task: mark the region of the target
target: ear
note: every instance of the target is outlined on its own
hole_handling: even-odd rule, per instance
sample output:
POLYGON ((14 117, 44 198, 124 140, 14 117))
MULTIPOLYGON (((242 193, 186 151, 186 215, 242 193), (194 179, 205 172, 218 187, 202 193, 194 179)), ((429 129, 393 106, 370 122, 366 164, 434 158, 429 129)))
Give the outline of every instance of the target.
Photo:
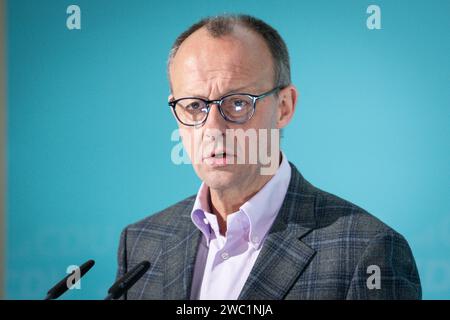
POLYGON ((298 92, 294 85, 290 85, 280 90, 279 95, 279 102, 277 116, 277 120, 276 127, 280 129, 288 125, 292 118, 295 110, 298 97, 298 92))

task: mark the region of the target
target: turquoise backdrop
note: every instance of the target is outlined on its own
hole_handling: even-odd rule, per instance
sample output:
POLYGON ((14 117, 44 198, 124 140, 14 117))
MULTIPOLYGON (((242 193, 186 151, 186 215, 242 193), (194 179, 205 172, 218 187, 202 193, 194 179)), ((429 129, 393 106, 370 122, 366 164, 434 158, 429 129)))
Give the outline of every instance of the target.
POLYGON ((7 4, 7 126, 7 234, 6 297, 10 299, 41 299, 54 282, 65 275, 66 267, 93 258, 97 264, 81 282, 81 290, 71 290, 63 299, 102 299, 115 278, 116 253, 120 231, 126 225, 164 208, 196 192, 200 182, 189 165, 172 165, 170 154, 175 143, 170 139, 176 124, 167 106, 166 58, 169 48, 178 34, 201 17, 221 13, 248 13, 263 19, 280 31, 290 49, 293 81, 301 93, 295 118, 285 132, 282 147, 288 157, 313 184, 362 206, 408 238, 418 264, 425 298, 450 298, 450 177, 449 173, 450 95, 450 1, 363 0, 319 1, 204 0, 176 1, 73 0, 37 1, 9 0, 7 4), (366 28, 367 8, 371 3, 381 7, 381 31, 366 28), (71 3, 81 7, 81 30, 68 30, 66 9, 71 3))

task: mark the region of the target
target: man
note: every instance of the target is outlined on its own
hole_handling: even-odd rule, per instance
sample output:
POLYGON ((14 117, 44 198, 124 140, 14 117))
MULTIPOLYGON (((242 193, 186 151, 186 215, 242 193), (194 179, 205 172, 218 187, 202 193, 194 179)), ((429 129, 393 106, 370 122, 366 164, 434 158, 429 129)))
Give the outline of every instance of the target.
POLYGON ((243 15, 233 16, 225 15, 202 20, 179 36, 170 53, 168 67, 171 89, 169 104, 179 126, 183 143, 197 174, 203 182, 197 194, 124 229, 121 236, 118 259, 120 276, 142 260, 151 261, 151 269, 127 292, 126 299, 421 299, 421 285, 413 256, 405 238, 359 207, 311 185, 280 150, 276 133, 290 122, 294 113, 298 94, 290 79, 289 57, 285 43, 274 29, 259 19, 243 15), (262 161, 261 150, 271 150, 275 159, 271 164, 276 170, 262 173, 268 162, 262 161), (233 132, 258 132, 239 139, 233 132), (256 150, 257 161, 250 161, 256 150))

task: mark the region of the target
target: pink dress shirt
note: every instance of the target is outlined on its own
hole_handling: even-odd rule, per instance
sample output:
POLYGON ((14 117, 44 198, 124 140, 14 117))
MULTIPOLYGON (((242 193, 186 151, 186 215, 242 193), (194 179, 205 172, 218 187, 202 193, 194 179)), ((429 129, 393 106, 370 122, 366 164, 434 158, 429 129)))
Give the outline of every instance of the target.
POLYGON ((227 230, 225 236, 220 235, 218 222, 215 215, 211 213, 208 201, 209 188, 203 182, 198 192, 191 215, 192 221, 203 234, 196 259, 191 290, 191 299, 210 300, 220 299, 233 300, 237 299, 249 275, 264 242, 265 238, 281 207, 287 191, 291 175, 291 168, 285 155, 282 152, 282 162, 274 176, 254 196, 241 206, 239 210, 227 216, 227 230))

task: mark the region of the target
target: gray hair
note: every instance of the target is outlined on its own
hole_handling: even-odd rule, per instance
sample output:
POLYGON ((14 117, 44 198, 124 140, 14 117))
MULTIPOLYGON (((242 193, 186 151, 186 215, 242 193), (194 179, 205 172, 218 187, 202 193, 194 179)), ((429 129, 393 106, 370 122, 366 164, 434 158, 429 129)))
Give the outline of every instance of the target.
POLYGON ((235 25, 241 25, 261 36, 265 42, 273 58, 274 72, 275 79, 274 80, 275 86, 283 87, 288 86, 291 82, 290 65, 288 49, 283 39, 275 29, 263 21, 252 16, 243 14, 235 15, 224 14, 205 18, 192 25, 185 31, 178 36, 170 50, 168 62, 168 74, 170 83, 170 78, 169 67, 179 48, 184 41, 193 33, 204 26, 212 37, 217 38, 231 34, 235 25))

